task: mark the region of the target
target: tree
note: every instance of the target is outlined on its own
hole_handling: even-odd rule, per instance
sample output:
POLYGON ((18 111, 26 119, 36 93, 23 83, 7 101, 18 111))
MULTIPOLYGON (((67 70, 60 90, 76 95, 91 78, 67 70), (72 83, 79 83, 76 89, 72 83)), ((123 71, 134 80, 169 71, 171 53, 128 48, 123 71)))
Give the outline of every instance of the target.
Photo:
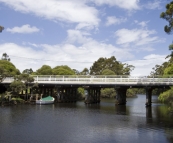
POLYGON ((89 70, 86 68, 85 67, 81 73, 80 71, 80 75, 89 75, 89 70))
POLYGON ((113 70, 106 69, 102 71, 101 75, 115 75, 115 72, 111 71, 113 70))
MULTIPOLYGON (((165 19, 168 23, 169 24, 164 26, 164 31, 168 34, 172 34, 173 26, 173 1, 172 1, 166 5, 166 11, 161 13, 160 15, 160 19, 161 18, 165 19)), ((172 43, 169 47, 169 50, 173 50, 173 45, 172 43)), ((173 56, 173 53, 170 54, 173 56)))
POLYGON ((33 72, 32 68, 28 69, 26 69, 21 73, 26 74, 32 74, 33 72))
POLYGON ((114 72, 116 76, 117 75, 125 75, 130 74, 130 71, 134 69, 134 66, 126 64, 122 64, 121 62, 117 61, 115 57, 113 56, 109 58, 100 58, 96 61, 94 63, 90 68, 90 74, 93 75, 101 75, 103 71, 103 70, 108 69, 114 72))
POLYGON ((26 89, 26 88, 25 84, 21 81, 15 80, 10 84, 10 87, 14 95, 18 95, 21 91, 26 89))
POLYGON ((20 73, 20 71, 10 62, 6 60, 0 60, 0 82, 1 82, 8 76, 13 76, 21 74, 20 73))
POLYGON ((51 67, 47 65, 43 65, 40 69, 37 70, 35 74, 40 75, 52 75, 52 68, 51 67))
POLYGON ((8 75, 7 69, 6 71, 3 67, 0 66, 0 83, 3 82, 3 81, 8 75))
POLYGON ((0 31, 1 33, 3 29, 4 31, 4 27, 2 26, 0 26, 0 31))
POLYGON ((168 20, 168 25, 165 25, 164 30, 166 33, 170 34, 172 32, 173 28, 173 1, 172 1, 166 5, 166 11, 161 13, 160 16, 160 18, 162 18, 166 20, 167 22, 168 20))
POLYGON ((61 66, 57 66, 54 68, 52 70, 53 75, 75 75, 74 69, 73 71, 70 67, 66 66, 68 65, 63 65, 61 66))
POLYGON ((3 53, 2 56, 1 60, 5 60, 10 61, 10 60, 9 56, 5 53, 3 53))
POLYGON ((173 63, 172 65, 166 68, 165 67, 164 74, 165 75, 173 75, 173 63))

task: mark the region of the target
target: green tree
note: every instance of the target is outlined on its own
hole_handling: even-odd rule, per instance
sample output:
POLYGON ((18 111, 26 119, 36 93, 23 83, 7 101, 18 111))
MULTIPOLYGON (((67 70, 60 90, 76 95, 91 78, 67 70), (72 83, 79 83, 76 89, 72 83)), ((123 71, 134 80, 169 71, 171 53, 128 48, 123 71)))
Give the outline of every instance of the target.
MULTIPOLYGON (((173 26, 173 1, 169 2, 171 3, 166 4, 166 11, 161 13, 160 16, 160 18, 165 19, 168 23, 169 24, 164 26, 164 31, 168 34, 172 34, 173 26)), ((173 50, 173 44, 172 44, 170 45, 169 46, 169 50, 173 50)), ((170 54, 173 56, 173 53, 170 54)))
POLYGON ((1 82, 8 76, 13 76, 21 74, 20 73, 20 72, 12 63, 7 60, 0 60, 0 82, 1 82))
POLYGON ((115 75, 115 71, 114 73, 113 71, 108 69, 104 69, 101 74, 102 75, 115 75))
POLYGON ((173 1, 169 2, 171 3, 166 4, 166 11, 161 13, 160 15, 160 19, 161 18, 165 19, 168 23, 168 25, 165 25, 164 30, 166 33, 170 34, 172 32, 173 26, 173 1))
POLYGON ((112 71, 117 75, 125 75, 130 74, 130 71, 134 69, 134 66, 126 64, 122 64, 121 62, 117 61, 115 57, 113 56, 109 58, 103 58, 103 57, 98 59, 98 60, 94 62, 92 66, 90 68, 90 74, 93 75, 101 75, 103 71, 103 70, 108 69, 112 71))
POLYGON ((164 75, 173 75, 173 64, 168 67, 164 69, 164 75))
POLYGON ((52 75, 52 68, 51 67, 47 65, 43 65, 40 69, 37 70, 35 74, 40 75, 52 75))
POLYGON ((3 80, 10 74, 6 71, 8 70, 6 70, 2 67, 0 65, 0 83, 4 81, 3 80))
POLYGON ((26 89, 26 87, 24 83, 22 81, 14 80, 10 85, 10 87, 12 91, 12 92, 14 95, 18 95, 21 91, 26 89))
POLYGON ((89 70, 86 68, 84 68, 80 73, 80 75, 89 75, 89 70))
POLYGON ((61 66, 57 66, 54 68, 52 70, 53 75, 75 75, 75 74, 74 70, 67 66, 67 65, 63 65, 61 66))
POLYGON ((32 74, 33 72, 32 68, 28 69, 23 70, 23 72, 21 73, 26 74, 32 74))
POLYGON ((5 60, 10 61, 10 59, 8 55, 6 54, 8 53, 3 53, 2 56, 1 60, 5 60))
POLYGON ((3 29, 4 31, 4 27, 2 26, 0 26, 0 31, 1 33, 3 29))

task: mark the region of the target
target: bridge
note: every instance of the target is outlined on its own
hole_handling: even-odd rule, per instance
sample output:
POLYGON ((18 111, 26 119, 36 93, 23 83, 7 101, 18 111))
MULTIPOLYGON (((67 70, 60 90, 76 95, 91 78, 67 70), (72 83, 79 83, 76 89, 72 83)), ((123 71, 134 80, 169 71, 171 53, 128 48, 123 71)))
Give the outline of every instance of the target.
MULTIPOLYGON (((39 75, 34 75, 33 78, 35 79, 33 83, 27 83, 29 84, 38 83, 40 91, 40 94, 44 94, 49 93, 47 94, 53 95, 54 92, 56 92, 58 96, 57 97, 59 102, 72 101, 76 101, 76 95, 78 86, 79 87, 83 87, 85 90, 85 103, 89 104, 90 103, 99 103, 100 101, 100 92, 101 88, 113 88, 115 89, 117 94, 116 99, 116 104, 120 105, 122 104, 126 104, 126 93, 127 89, 132 88, 145 88, 146 92, 146 105, 149 106, 151 105, 152 90, 156 88, 160 88, 165 89, 173 85, 173 79, 172 77, 166 78, 149 77, 145 76, 138 77, 134 76, 123 76, 117 75, 119 76, 109 75, 105 76, 101 75, 66 75, 68 76, 56 75, 47 76, 39 75)), ((11 77, 7 77, 1 84, 6 86, 10 84, 15 79, 11 77)))

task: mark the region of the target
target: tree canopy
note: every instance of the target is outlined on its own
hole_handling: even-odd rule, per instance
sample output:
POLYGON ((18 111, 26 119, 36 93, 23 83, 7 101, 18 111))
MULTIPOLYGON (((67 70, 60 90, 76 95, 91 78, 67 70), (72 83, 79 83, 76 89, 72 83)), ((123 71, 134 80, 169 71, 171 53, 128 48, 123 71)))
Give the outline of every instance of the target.
POLYGON ((173 1, 172 1, 166 5, 166 11, 161 13, 160 16, 160 18, 162 18, 166 20, 167 22, 168 20, 168 25, 165 25, 164 30, 166 33, 170 34, 172 32, 173 28, 173 1))
POLYGON ((53 75, 75 75, 75 71, 66 65, 61 65, 63 66, 57 66, 54 68, 52 70, 53 75))
POLYGON ((5 72, 9 72, 7 73, 12 76, 17 75, 21 74, 20 73, 20 71, 10 62, 6 60, 0 60, 0 67, 4 69, 5 72))
POLYGON ((3 29, 4 31, 4 27, 2 26, 0 26, 0 31, 1 33, 3 29))
POLYGON ((5 60, 10 61, 9 55, 6 54, 8 53, 3 53, 2 56, 1 60, 5 60))
POLYGON ((43 65, 41 68, 36 71, 36 74, 39 75, 52 75, 52 68, 48 65, 43 65))
POLYGON ((109 58, 104 58, 102 57, 98 59, 98 60, 94 62, 90 69, 90 74, 93 75, 101 75, 103 71, 103 70, 107 69, 112 71, 116 74, 114 75, 129 75, 132 69, 133 71, 134 67, 134 66, 126 64, 122 64, 121 62, 117 61, 115 57, 113 56, 109 58))

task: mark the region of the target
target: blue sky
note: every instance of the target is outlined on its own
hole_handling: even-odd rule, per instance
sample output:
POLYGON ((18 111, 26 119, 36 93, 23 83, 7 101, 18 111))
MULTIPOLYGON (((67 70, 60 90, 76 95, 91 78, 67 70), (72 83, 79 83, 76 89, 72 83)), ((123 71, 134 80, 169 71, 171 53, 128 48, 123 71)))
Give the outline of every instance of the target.
POLYGON ((165 33, 163 29, 167 22, 160 18, 160 13, 165 10, 165 5, 170 1, 152 0, 72 0, 0 0, 0 25, 6 27, 0 35, 0 53, 7 53, 10 57, 12 62, 21 72, 25 69, 31 68, 35 71, 43 65, 50 65, 52 68, 59 65, 66 65, 81 72, 85 67, 90 68, 95 61, 102 57, 110 58, 111 56, 115 56, 118 61, 134 65, 135 69, 132 73, 133 76, 145 75, 149 75, 153 67, 157 64, 161 64, 165 61, 165 57, 171 52, 167 49, 172 40, 172 36, 165 33))

